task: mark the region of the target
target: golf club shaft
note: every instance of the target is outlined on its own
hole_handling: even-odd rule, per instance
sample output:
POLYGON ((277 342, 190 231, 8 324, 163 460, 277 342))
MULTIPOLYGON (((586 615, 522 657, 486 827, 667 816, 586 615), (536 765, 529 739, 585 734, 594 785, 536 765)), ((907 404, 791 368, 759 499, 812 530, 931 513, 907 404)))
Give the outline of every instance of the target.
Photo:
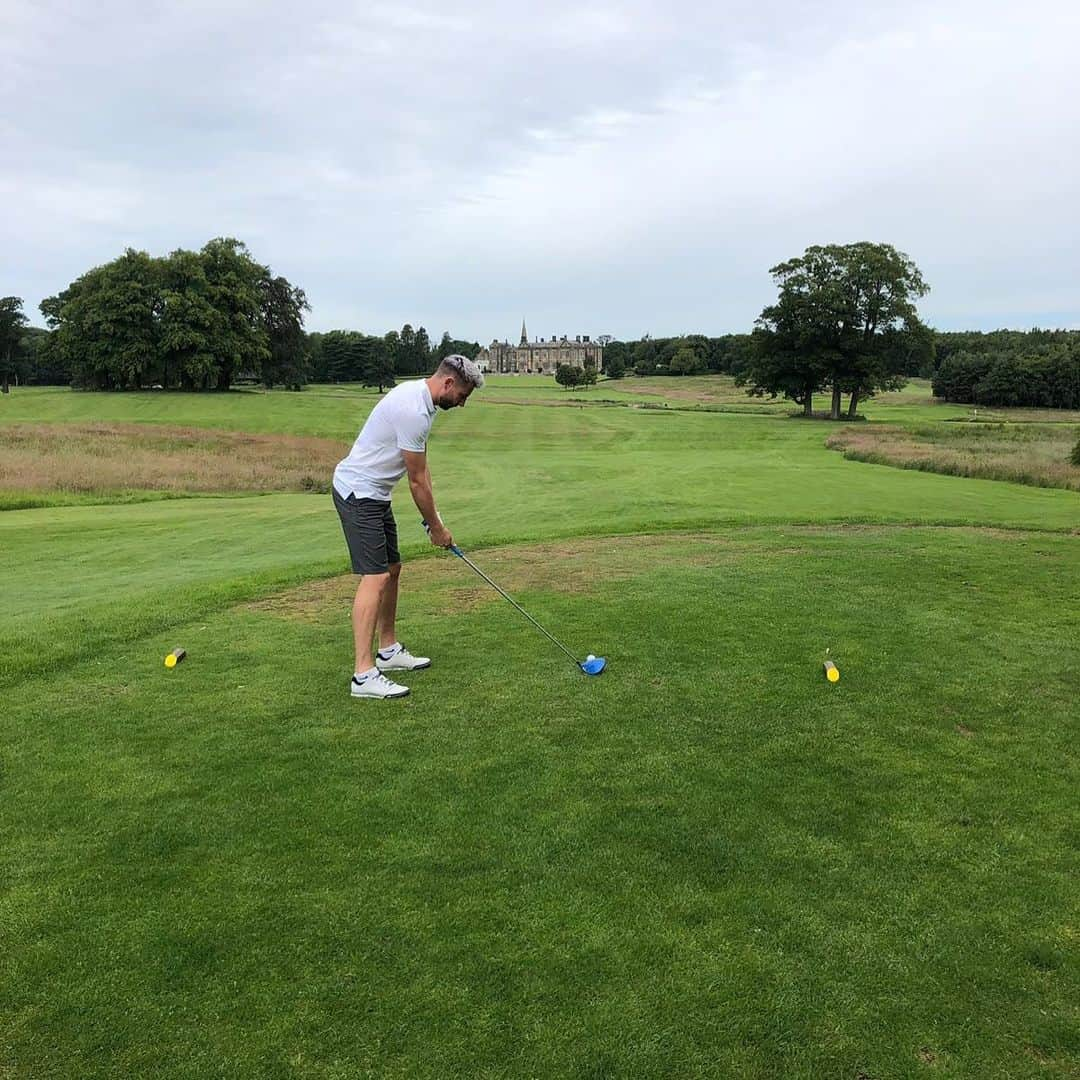
POLYGON ((570 658, 577 667, 581 666, 577 658, 560 642, 542 626, 511 597, 491 579, 462 552, 458 549, 454 552, 480 576, 510 603, 565 654, 570 658))
MULTIPOLYGON (((565 654, 572 660, 576 667, 581 668, 581 662, 560 642, 542 626, 511 597, 474 563, 463 552, 457 545, 452 545, 449 549, 454 555, 461 559, 475 572, 510 603, 531 623, 565 654)), ((422 520, 421 524, 429 536, 431 530, 427 520, 422 520)))

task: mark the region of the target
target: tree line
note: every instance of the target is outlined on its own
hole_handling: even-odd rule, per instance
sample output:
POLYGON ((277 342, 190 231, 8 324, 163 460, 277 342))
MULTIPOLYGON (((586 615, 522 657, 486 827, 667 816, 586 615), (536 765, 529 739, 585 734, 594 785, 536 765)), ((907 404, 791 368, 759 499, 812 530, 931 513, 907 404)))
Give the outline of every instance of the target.
POLYGON ((309 309, 304 291, 254 260, 244 243, 232 238, 215 238, 197 252, 181 249, 159 258, 130 248, 114 261, 87 271, 60 293, 41 302, 40 309, 52 333, 48 341, 39 343, 48 364, 66 371, 73 386, 89 389, 118 390, 153 387, 227 390, 239 379, 294 386, 303 382, 303 314, 309 309))
POLYGON ((988 333, 951 333, 938 336, 936 369, 933 375, 933 394, 947 401, 994 407, 1018 407, 1080 409, 1080 331, 1049 331, 1036 328, 1030 332, 1000 331, 988 333))
POLYGON ((859 403, 883 390, 898 389, 912 376, 932 379, 934 395, 949 401, 1000 406, 1080 408, 1080 331, 940 332, 927 327, 918 317, 916 303, 929 289, 912 260, 888 244, 861 243, 809 247, 801 255, 769 270, 779 288, 776 302, 763 309, 752 333, 710 338, 699 335, 612 343, 605 349, 604 368, 611 378, 630 372, 640 375, 730 374, 753 395, 789 398, 811 416, 815 394, 829 393, 831 418, 840 418, 843 395, 848 397, 847 416, 855 417, 859 403))
MULTIPOLYGON (((452 338, 447 331, 433 348, 425 328, 409 325, 381 336, 346 330, 307 334, 302 325, 308 305, 304 291, 257 262, 240 240, 218 237, 198 252, 179 250, 161 259, 131 249, 109 264, 94 269, 39 306, 50 330, 28 327, 19 297, 0 298, 0 371, 5 391, 10 380, 101 389, 142 388, 227 389, 240 380, 299 388, 307 382, 359 382, 385 389, 399 376, 429 374, 451 352, 475 358, 481 345, 452 338)), ((625 341, 603 338, 606 376, 730 374, 753 395, 789 398, 811 416, 815 395, 829 393, 831 417, 839 418, 844 394, 852 417, 860 402, 915 375, 933 379, 933 394, 949 401, 998 406, 1080 408, 1080 331, 939 332, 921 322, 915 304, 929 290, 914 262, 888 244, 863 243, 808 247, 801 256, 770 268, 779 295, 759 316, 752 332, 709 337, 699 334, 625 341)), ((561 385, 583 377, 576 368, 562 372, 561 385)))
MULTIPOLYGON (((1019 372, 1030 365, 1038 368, 1047 356, 1063 361, 1080 343, 1080 331, 1034 329, 1027 331, 929 331, 929 340, 922 334, 894 357, 895 375, 933 380, 935 395, 954 402, 1005 405, 1005 400, 989 400, 1007 371, 1019 376, 1009 381, 1020 387, 1019 372), (1000 364, 996 377, 977 387, 987 372, 1000 364)), ((736 376, 752 370, 756 344, 754 334, 746 333, 711 337, 695 334, 666 338, 645 337, 628 341, 613 340, 604 350, 604 374, 613 379, 626 375, 673 376, 692 374, 724 374, 736 376)), ((1043 377, 1029 373, 1024 376, 1036 391, 1043 377)), ((1063 364, 1063 370, 1071 370, 1074 380, 1079 373, 1063 364)))
POLYGON ((355 382, 384 389, 394 385, 396 376, 413 377, 430 374, 446 356, 456 354, 475 359, 481 348, 479 343, 454 339, 445 331, 436 347, 431 346, 427 330, 422 326, 415 330, 407 322, 400 331, 391 331, 383 336, 367 335, 350 329, 308 334, 308 360, 310 381, 320 383, 355 382))
POLYGON ((567 389, 579 387, 589 388, 597 384, 598 378, 597 366, 594 359, 585 359, 582 368, 572 364, 556 364, 555 379, 557 383, 567 389))
POLYGON ((657 338, 646 335, 641 339, 632 341, 613 340, 604 346, 603 362, 604 374, 611 378, 620 378, 627 374, 646 376, 662 375, 734 374, 747 364, 752 346, 751 334, 730 334, 712 338, 701 334, 690 334, 675 337, 657 338))
POLYGON ((754 396, 786 397, 803 406, 805 415, 812 415, 814 394, 831 391, 831 416, 839 419, 842 395, 849 395, 849 415, 854 416, 859 403, 880 390, 898 387, 933 360, 933 333, 918 318, 914 301, 928 290, 914 262, 887 244, 860 243, 810 247, 799 257, 773 267, 770 271, 778 287, 778 301, 762 310, 752 333, 709 338, 697 334, 655 341, 649 337, 605 353, 605 371, 616 376, 631 367, 636 375, 685 375, 713 372, 730 374, 754 396))
POLYGON ((6 393, 12 381, 34 385, 66 385, 95 390, 143 389, 226 390, 241 382, 298 389, 310 381, 358 381, 383 388, 394 384, 394 376, 427 373, 445 356, 455 352, 475 357, 481 346, 452 339, 447 332, 433 349, 423 326, 415 332, 409 324, 380 338, 344 330, 321 335, 304 332, 304 315, 310 308, 304 291, 253 258, 245 244, 233 238, 215 238, 197 252, 179 249, 162 258, 129 248, 115 260, 86 272, 60 293, 41 302, 40 309, 49 330, 29 326, 20 297, 0 298, 0 381, 6 393))

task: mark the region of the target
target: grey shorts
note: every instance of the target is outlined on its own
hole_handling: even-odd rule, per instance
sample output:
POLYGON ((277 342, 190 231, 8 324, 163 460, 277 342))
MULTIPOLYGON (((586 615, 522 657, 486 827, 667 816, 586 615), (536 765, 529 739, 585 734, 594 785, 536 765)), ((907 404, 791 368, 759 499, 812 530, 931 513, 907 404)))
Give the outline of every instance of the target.
POLYGON ((333 500, 340 518, 351 560, 353 572, 361 575, 387 573, 390 565, 400 562, 396 524, 390 503, 368 498, 357 499, 352 493, 344 500, 332 486, 333 500))

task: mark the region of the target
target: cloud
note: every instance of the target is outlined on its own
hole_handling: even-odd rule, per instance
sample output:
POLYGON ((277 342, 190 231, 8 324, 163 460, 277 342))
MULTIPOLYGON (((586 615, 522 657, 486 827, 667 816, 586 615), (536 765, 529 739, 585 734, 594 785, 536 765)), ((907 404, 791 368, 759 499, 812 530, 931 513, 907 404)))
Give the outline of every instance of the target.
POLYGON ((934 289, 922 308, 931 319, 953 326, 1076 320, 1077 285, 1080 75, 1070 53, 1080 22, 1073 4, 1036 0, 1020 8, 1000 3, 821 5, 728 3, 470 3, 354 5, 316 0, 301 9, 281 3, 106 4, 96 7, 8 0, 0 27, 0 80, 19 106, 4 119, 1 222, 13 254, 0 272, 0 290, 36 302, 129 245, 162 252, 224 234, 242 237, 260 259, 308 290, 312 328, 350 325, 377 331, 409 321, 479 339, 514 334, 523 313, 539 331, 634 334, 746 329, 773 292, 767 268, 811 243, 871 239, 891 242, 914 257, 934 289))

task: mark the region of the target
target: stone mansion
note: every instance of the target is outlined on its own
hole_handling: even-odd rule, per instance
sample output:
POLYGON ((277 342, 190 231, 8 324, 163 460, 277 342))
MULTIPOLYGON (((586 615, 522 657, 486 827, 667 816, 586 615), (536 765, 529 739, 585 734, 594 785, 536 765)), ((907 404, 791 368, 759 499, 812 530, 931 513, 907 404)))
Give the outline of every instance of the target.
POLYGON ((554 375, 559 364, 569 364, 582 369, 588 360, 595 364, 598 373, 602 371, 603 359, 603 347, 600 343, 591 341, 589 335, 579 336, 572 340, 565 336, 529 341, 523 320, 520 341, 516 346, 494 340, 476 356, 476 360, 482 371, 493 373, 529 373, 554 375))

